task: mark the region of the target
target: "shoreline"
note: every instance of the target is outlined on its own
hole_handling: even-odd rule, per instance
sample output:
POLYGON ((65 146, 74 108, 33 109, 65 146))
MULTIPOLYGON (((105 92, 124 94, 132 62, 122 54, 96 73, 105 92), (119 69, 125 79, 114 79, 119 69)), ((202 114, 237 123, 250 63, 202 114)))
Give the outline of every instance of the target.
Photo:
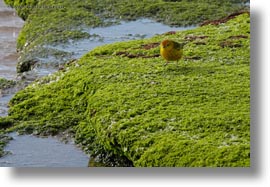
MULTIPOLYGON (((16 94, 11 103, 10 117, 16 121, 14 129, 25 131, 36 131, 40 134, 56 134, 70 127, 75 133, 76 143, 82 145, 86 151, 91 151, 98 155, 103 155, 105 161, 119 156, 132 162, 134 166, 193 166, 201 166, 199 160, 195 160, 190 163, 185 159, 178 161, 170 153, 178 153, 180 147, 184 152, 194 148, 193 156, 186 152, 186 157, 191 158, 199 151, 209 150, 218 154, 224 152, 230 156, 215 162, 211 160, 211 155, 203 155, 208 158, 201 164, 209 166, 245 166, 249 165, 248 150, 248 136, 246 131, 248 123, 246 107, 248 106, 247 87, 238 91, 243 95, 242 104, 233 99, 233 104, 239 108, 237 117, 227 100, 239 97, 236 93, 230 91, 238 88, 240 84, 236 78, 244 77, 242 84, 247 85, 249 57, 246 53, 249 36, 248 32, 249 18, 241 15, 234 19, 241 20, 233 25, 229 24, 234 20, 226 22, 233 31, 233 35, 229 35, 225 26, 206 26, 189 31, 176 32, 165 37, 183 41, 190 40, 185 50, 188 66, 176 68, 171 66, 165 69, 156 63, 162 60, 155 55, 158 51, 157 47, 146 49, 141 46, 150 43, 159 42, 164 35, 159 35, 151 38, 126 42, 120 42, 98 47, 79 59, 67 64, 59 71, 50 76, 42 78, 16 94), (223 136, 221 128, 226 128, 233 136, 226 136, 223 142, 218 138, 223 136), (168 91, 184 94, 185 99, 170 100, 178 98, 178 93, 170 97, 168 91), (214 137, 199 130, 209 132, 207 125, 214 129, 214 137), (240 124, 240 134, 236 135, 232 128, 240 124), (225 58, 224 53, 233 54, 234 49, 239 55, 232 55, 225 58), (224 36, 216 35, 214 41, 213 36, 220 29, 224 36), (216 106, 220 106, 224 114, 217 112, 216 106), (156 58, 140 59, 142 55, 156 58), (208 138, 213 141, 212 145, 207 145, 208 138), (233 84, 229 85, 223 80, 233 81, 233 84), (170 150, 167 155, 162 155, 164 150, 170 150), (201 33, 208 34, 200 39, 201 33), (23 103, 28 103, 25 107, 21 109, 23 103), (205 108, 201 103, 211 106, 205 108), (211 51, 212 59, 207 55, 211 51), (243 30, 237 30, 236 25, 243 30), (214 86, 218 90, 211 90, 214 86), (139 103, 135 103, 141 99, 144 99, 139 103), (192 38, 193 34, 199 37, 192 38), (129 85, 138 85, 133 88, 129 85), (142 88, 146 93, 141 93, 142 88), (219 165, 222 161, 226 164, 219 165), (99 69, 101 63, 103 69, 99 69), (183 92, 187 86, 189 89, 183 92), (105 154, 111 154, 109 158, 105 154), (239 68, 241 72, 237 75, 239 68), (199 72, 199 77, 195 72, 199 72), (216 94, 220 91, 220 96, 216 94), (118 93, 121 97, 116 97, 118 93), (128 105, 123 101, 128 101, 128 105), (237 37, 242 35, 246 37, 237 37)), ((35 46, 42 45, 46 37, 54 44, 67 39, 81 39, 90 35, 80 32, 68 32, 60 29, 58 34, 53 32, 31 41, 31 36, 27 36, 27 30, 33 29, 34 24, 25 29, 19 40, 19 49, 28 56, 20 62, 27 62, 30 69, 32 65, 36 66, 40 62, 32 61, 36 54, 31 50, 35 46)), ((91 16, 94 25, 100 24, 100 20, 89 12, 79 12, 76 16, 84 18, 91 16)), ((38 23, 39 19, 30 14, 33 23, 38 23)), ((122 10, 114 14, 119 15, 123 14, 126 10, 122 10)), ((65 55, 57 50, 51 53, 65 55)), ((37 47, 37 51, 45 49, 37 47)), ((67 23, 70 18, 67 14, 67 23)))

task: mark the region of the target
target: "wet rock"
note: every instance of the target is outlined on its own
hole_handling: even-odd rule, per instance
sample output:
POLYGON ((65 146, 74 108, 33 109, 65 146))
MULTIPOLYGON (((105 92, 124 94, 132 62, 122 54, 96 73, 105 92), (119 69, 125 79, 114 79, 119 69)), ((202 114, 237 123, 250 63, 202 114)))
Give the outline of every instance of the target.
POLYGON ((0 129, 0 158, 10 153, 3 150, 3 149, 6 144, 11 140, 12 140, 12 137, 10 137, 2 132, 1 131, 1 126, 0 129))
POLYGON ((201 26, 210 25, 208 24, 214 25, 218 25, 222 23, 225 23, 230 20, 238 16, 238 15, 245 14, 245 13, 250 14, 250 12, 246 10, 242 10, 244 11, 241 11, 233 13, 226 17, 221 19, 213 20, 206 21, 199 25, 201 26))
POLYGON ((164 35, 172 35, 176 34, 176 31, 171 31, 164 33, 164 35))
POLYGON ((205 35, 198 35, 200 36, 192 35, 187 35, 187 37, 186 35, 184 39, 188 41, 193 41, 199 39, 204 39, 209 37, 205 35))
POLYGON ((0 129, 5 129, 11 127, 13 125, 14 121, 10 119, 6 118, 0 118, 0 129))
POLYGON ((33 59, 29 59, 31 60, 21 61, 17 64, 17 73, 24 73, 22 72, 30 71, 33 67, 38 61, 39 60, 33 59))
POLYGON ((196 41, 198 42, 194 42, 194 44, 199 45, 206 45, 206 42, 202 41, 196 41))
POLYGON ((5 80, 7 79, 0 78, 0 90, 5 89, 7 89, 15 86, 16 84, 16 82, 12 80, 5 80))
POLYGON ((185 60, 200 60, 202 58, 199 56, 192 56, 188 57, 184 57, 185 60))
POLYGON ((219 45, 221 45, 219 46, 223 48, 228 47, 233 48, 242 47, 242 44, 231 42, 233 41, 223 41, 222 43, 221 41, 219 45))
POLYGON ((147 50, 158 47, 160 44, 161 43, 155 42, 154 43, 150 43, 141 45, 141 46, 143 49, 147 50))
POLYGON ((116 55, 119 56, 131 58, 153 58, 161 56, 159 54, 149 55, 139 54, 141 53, 137 54, 133 54, 123 51, 119 51, 121 52, 117 52, 116 55))
POLYGON ((231 36, 227 38, 229 39, 247 39, 249 37, 245 35, 235 35, 237 36, 231 36))

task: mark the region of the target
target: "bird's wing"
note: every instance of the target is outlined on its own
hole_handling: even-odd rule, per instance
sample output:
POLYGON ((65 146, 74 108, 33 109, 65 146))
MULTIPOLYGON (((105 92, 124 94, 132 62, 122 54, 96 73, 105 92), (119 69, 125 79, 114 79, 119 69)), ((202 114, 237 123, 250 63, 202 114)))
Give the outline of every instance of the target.
POLYGON ((183 43, 174 42, 173 41, 174 45, 175 48, 180 50, 183 49, 184 45, 183 43))

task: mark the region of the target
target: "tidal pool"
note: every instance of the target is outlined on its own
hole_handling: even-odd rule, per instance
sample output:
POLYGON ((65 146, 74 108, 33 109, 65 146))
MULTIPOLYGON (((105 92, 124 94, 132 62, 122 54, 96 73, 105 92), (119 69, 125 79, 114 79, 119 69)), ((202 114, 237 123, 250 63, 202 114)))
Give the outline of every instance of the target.
POLYGON ((52 73, 58 70, 60 66, 70 60, 74 59, 78 59, 91 50, 96 47, 99 46, 116 42, 139 39, 148 38, 158 34, 162 34, 167 32, 172 31, 186 30, 195 28, 195 26, 185 27, 173 27, 148 19, 141 19, 134 21, 123 21, 116 25, 109 26, 105 27, 87 28, 83 28, 83 31, 88 33, 92 36, 88 39, 74 40, 70 40, 68 43, 55 45, 49 45, 43 46, 46 50, 44 51, 57 51, 64 54, 56 56, 51 55, 47 57, 36 57, 41 62, 31 72, 32 75, 39 77, 52 73))
POLYGON ((0 166, 3 167, 87 167, 88 165, 89 157, 86 155, 78 148, 72 143, 68 143, 66 144, 61 142, 57 139, 52 137, 44 138, 36 137, 32 135, 19 135, 16 133, 11 133, 10 135, 13 139, 8 144, 5 148, 5 151, 9 153, 5 156, 0 158, 0 166))
POLYGON ((106 44, 123 41, 141 39, 145 38, 149 38, 155 35, 165 33, 171 31, 186 30, 190 29, 195 28, 194 26, 186 27, 171 27, 155 21, 148 19, 138 19, 140 20, 125 22, 127 21, 123 21, 119 24, 106 27, 88 28, 84 28, 84 31, 88 33, 92 36, 90 39, 85 39, 77 41, 72 42, 68 45, 59 45, 54 48, 61 50, 73 53, 72 58, 80 58, 81 56, 95 47, 106 44))
POLYGON ((10 100, 13 96, 13 94, 9 94, 1 95, 0 93, 0 117, 6 116, 8 113, 8 107, 7 105, 10 100))

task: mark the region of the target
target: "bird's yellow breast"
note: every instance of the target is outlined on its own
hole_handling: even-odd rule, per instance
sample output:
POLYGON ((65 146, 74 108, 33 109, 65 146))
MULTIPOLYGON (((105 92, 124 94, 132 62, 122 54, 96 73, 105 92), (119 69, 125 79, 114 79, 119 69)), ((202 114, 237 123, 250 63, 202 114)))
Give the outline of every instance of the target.
POLYGON ((183 50, 182 49, 172 48, 174 47, 170 48, 165 48, 161 46, 160 49, 160 53, 162 57, 168 61, 175 61, 181 59, 181 58, 183 54, 183 50))

